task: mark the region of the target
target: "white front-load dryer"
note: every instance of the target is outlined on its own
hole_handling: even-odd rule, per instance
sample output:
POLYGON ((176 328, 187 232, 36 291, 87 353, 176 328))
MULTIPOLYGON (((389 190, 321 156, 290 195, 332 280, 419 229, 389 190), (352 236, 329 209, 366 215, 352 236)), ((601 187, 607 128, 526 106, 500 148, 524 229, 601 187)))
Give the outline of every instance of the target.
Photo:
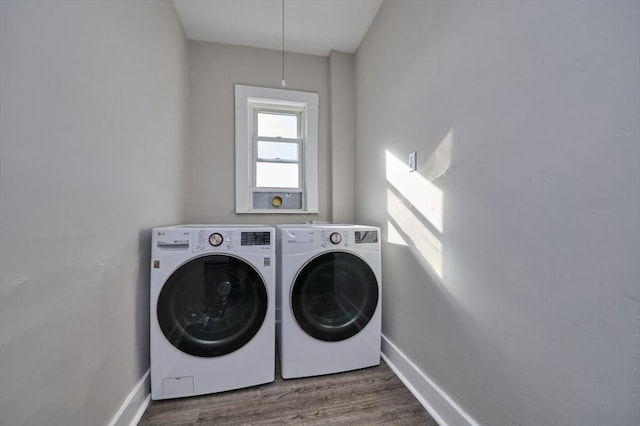
POLYGON ((276 229, 278 242, 277 251, 278 312, 277 337, 282 378, 306 377, 340 372, 380 365, 381 325, 381 254, 380 231, 377 227, 350 225, 278 225, 276 229))
POLYGON ((150 329, 151 395, 153 400, 191 396, 224 391, 272 382, 275 377, 275 228, 267 226, 244 225, 185 225, 153 229, 150 287, 150 329))

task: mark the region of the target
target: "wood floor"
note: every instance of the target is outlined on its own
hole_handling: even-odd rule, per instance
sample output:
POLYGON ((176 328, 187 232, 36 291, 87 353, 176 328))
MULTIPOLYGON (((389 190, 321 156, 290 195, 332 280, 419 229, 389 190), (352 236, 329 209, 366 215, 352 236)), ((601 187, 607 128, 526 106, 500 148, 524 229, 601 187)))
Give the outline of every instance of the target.
POLYGON ((437 426, 437 424, 384 362, 379 366, 350 372, 311 378, 282 380, 277 373, 275 383, 211 395, 151 402, 138 425, 333 425, 416 425, 437 426))

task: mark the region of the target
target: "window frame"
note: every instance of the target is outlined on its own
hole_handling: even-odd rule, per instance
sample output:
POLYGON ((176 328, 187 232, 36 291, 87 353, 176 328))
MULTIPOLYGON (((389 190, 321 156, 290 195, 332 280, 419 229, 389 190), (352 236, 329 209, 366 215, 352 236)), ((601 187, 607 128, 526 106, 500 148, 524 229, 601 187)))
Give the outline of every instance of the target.
POLYGON ((319 97, 317 93, 259 87, 235 84, 235 165, 236 213, 319 213, 318 198, 318 105, 319 97), (256 187, 257 147, 258 140, 289 142, 298 140, 299 188, 273 187, 256 187), (264 111, 273 112, 294 113, 298 114, 299 139, 263 137, 258 139, 254 132, 257 128, 257 114, 264 111), (253 194, 262 192, 301 193, 301 209, 262 209, 253 207, 253 194))

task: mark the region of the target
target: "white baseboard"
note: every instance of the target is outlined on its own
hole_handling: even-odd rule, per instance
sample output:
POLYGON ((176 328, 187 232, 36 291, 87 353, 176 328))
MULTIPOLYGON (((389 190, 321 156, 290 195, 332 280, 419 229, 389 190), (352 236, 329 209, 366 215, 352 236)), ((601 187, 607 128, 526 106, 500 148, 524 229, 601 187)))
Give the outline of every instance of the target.
POLYGON ((477 422, 467 413, 445 392, 416 365, 396 346, 386 337, 386 336, 382 335, 382 358, 440 426, 480 426, 477 422))
POLYGON ((108 426, 122 426, 126 425, 135 426, 137 425, 149 404, 151 399, 150 390, 150 370, 147 371, 125 399, 117 412, 109 423, 108 426))

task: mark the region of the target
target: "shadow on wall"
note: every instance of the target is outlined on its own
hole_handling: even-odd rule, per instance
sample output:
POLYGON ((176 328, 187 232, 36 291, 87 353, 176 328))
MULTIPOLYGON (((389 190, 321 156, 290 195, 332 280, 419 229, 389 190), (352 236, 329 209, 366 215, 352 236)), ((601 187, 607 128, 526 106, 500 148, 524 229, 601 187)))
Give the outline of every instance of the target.
POLYGON ((442 190, 436 186, 432 182, 444 175, 451 165, 451 157, 453 141, 453 131, 449 131, 431 155, 423 167, 424 173, 410 172, 409 166, 399 159, 390 152, 386 150, 387 208, 387 241, 391 244, 408 246, 416 257, 440 283, 443 278, 443 218, 444 194, 442 190))

